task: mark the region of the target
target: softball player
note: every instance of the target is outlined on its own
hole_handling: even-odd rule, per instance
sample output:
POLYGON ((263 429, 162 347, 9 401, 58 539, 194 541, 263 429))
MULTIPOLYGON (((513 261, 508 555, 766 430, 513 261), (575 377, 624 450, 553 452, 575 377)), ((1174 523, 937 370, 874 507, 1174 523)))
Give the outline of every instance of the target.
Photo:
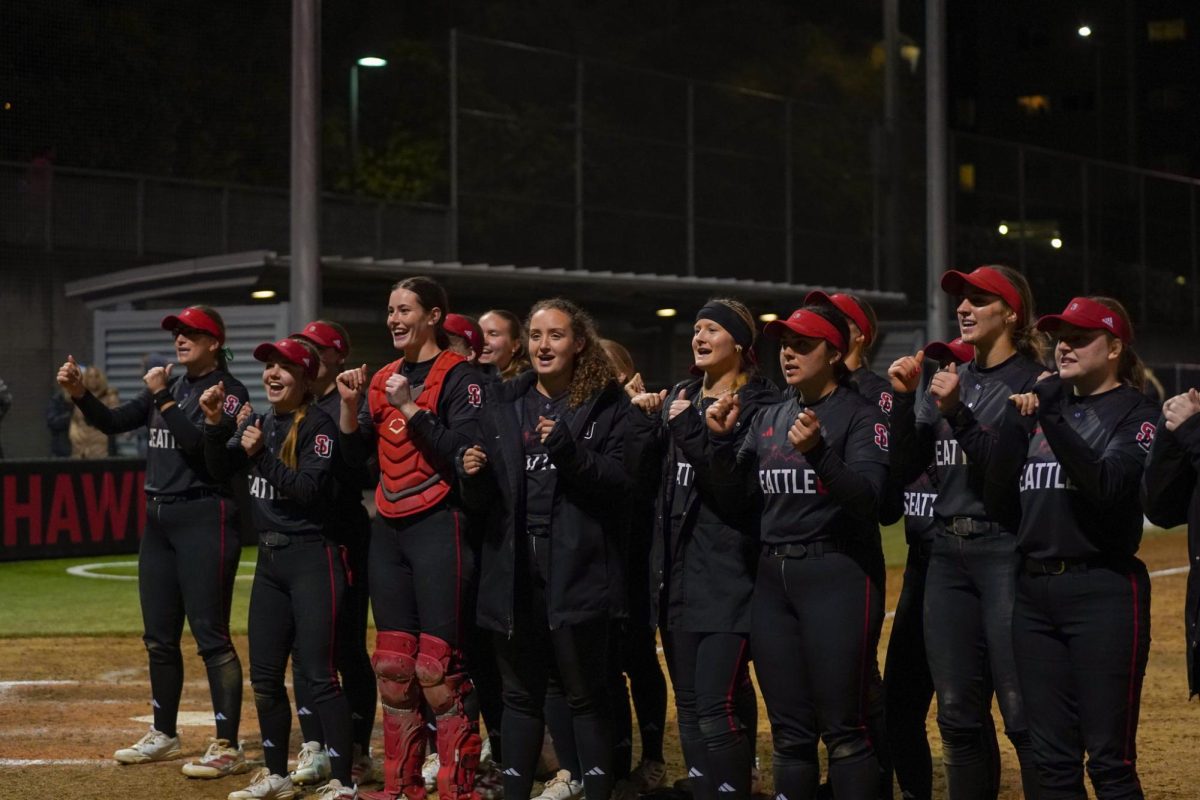
POLYGON ((389 295, 387 324, 395 347, 403 356, 368 379, 366 366, 340 373, 337 382, 342 401, 339 419, 340 438, 348 463, 362 463, 376 446, 381 474, 375 497, 378 512, 371 535, 369 561, 371 602, 378 631, 373 661, 384 711, 385 774, 383 791, 363 795, 374 800, 393 800, 403 794, 411 800, 421 800, 426 792, 421 774, 425 745, 425 727, 421 710, 421 694, 436 715, 437 750, 441 760, 436 783, 441 800, 465 800, 472 795, 481 747, 476 716, 468 706, 474 689, 466 670, 464 651, 469 633, 468 611, 477 562, 468 540, 467 522, 453 487, 455 454, 478 440, 478 421, 483 399, 479 374, 461 356, 448 350, 442 323, 449 304, 443 287, 423 275, 397 282, 389 295), (371 426, 360 425, 359 404, 365 390, 371 413, 371 426))
POLYGON ((606 698, 606 660, 609 621, 624 605, 620 540, 625 519, 620 501, 629 484, 623 456, 628 401, 618 385, 589 316, 569 301, 554 298, 534 305, 527 328, 534 369, 498 386, 484 417, 484 435, 462 456, 463 490, 473 507, 488 510, 478 605, 479 624, 493 631, 504 687, 505 797, 529 798, 544 732, 544 703, 550 663, 555 663, 571 709, 583 780, 589 800, 607 800, 613 789, 613 753, 606 698))
POLYGON ((221 382, 227 388, 222 412, 231 420, 248 397, 245 387, 228 373, 224 324, 218 312, 206 306, 192 306, 162 319, 162 327, 174 337, 176 364, 150 369, 143 378, 147 388, 132 400, 110 409, 85 390, 78 366, 70 355, 56 377, 92 426, 112 435, 146 426, 149 431, 145 489, 147 501, 146 525, 139 550, 139 593, 149 665, 154 723, 149 732, 130 747, 115 751, 114 758, 124 765, 174 759, 182 754, 176 724, 183 682, 183 665, 180 643, 185 616, 206 666, 216 722, 216 735, 201 758, 182 767, 188 777, 215 778, 248 770, 238 739, 242 692, 242 668, 229 634, 230 603, 240 554, 237 512, 228 479, 213 477, 204 464, 202 425, 204 417, 198 401, 203 391, 221 382))
POLYGON ((335 423, 316 406, 310 388, 319 371, 319 356, 314 347, 292 338, 257 346, 253 356, 264 364, 262 378, 271 407, 263 418, 253 419, 249 405, 244 406, 237 421, 245 427, 235 447, 227 446, 235 427, 222 413, 226 393, 221 383, 206 390, 199 400, 205 415, 205 463, 214 475, 231 476, 249 467, 252 508, 259 541, 258 561, 251 593, 249 627, 251 680, 263 743, 265 767, 257 771, 246 789, 229 793, 229 800, 290 800, 296 793, 286 767, 292 715, 284 683, 289 655, 295 650, 294 670, 307 688, 320 723, 330 762, 331 779, 316 795, 323 800, 348 800, 358 796, 351 782, 352 732, 349 703, 339 684, 335 661, 337 622, 345 586, 345 573, 333 522, 335 423))
MULTIPOLYGON (((877 404, 886 418, 890 415, 893 403, 893 391, 889 381, 868 369, 867 357, 875 343, 878 325, 877 316, 869 303, 851 294, 837 293, 829 295, 819 290, 806 295, 804 303, 829 306, 843 315, 849 331, 849 347, 843 362, 848 372, 847 381, 866 399, 877 404)), ((868 723, 880 768, 879 797, 883 800, 892 798, 892 765, 886 721, 883 681, 876 658, 871 671, 868 723)), ((889 525, 899 520, 902 514, 902 495, 898 485, 888 483, 880 507, 880 524, 889 525)))
MULTIPOLYGON (((932 758, 926 730, 926 718, 935 692, 925 647, 923 609, 929 560, 938 525, 933 509, 938 490, 935 466, 931 465, 904 490, 905 534, 908 550, 902 586, 895 612, 884 671, 884 689, 888 739, 897 781, 906 799, 929 800, 932 796, 932 758)), ((968 363, 974 358, 974 348, 957 338, 947 343, 931 341, 924 349, 926 359, 942 365, 968 363)), ((982 724, 996 792, 999 787, 999 752, 990 712, 990 691, 984 691, 989 700, 982 724)))
MULTIPOLYGON (((1167 527, 1188 524, 1189 564, 1200 562, 1200 391, 1193 388, 1167 400, 1157 426, 1157 435, 1148 458, 1141 491, 1147 517, 1158 526, 1167 527)), ((1187 665, 1190 697, 1200 693, 1200 659, 1196 655, 1200 639, 1200 570, 1193 568, 1189 571, 1186 600, 1185 617, 1187 665)))
POLYGON ((740 397, 723 396, 707 410, 706 421, 714 443, 714 482, 722 509, 760 505, 761 551, 753 593, 751 646, 773 731, 775 792, 792 800, 810 800, 819 789, 818 738, 823 739, 829 752, 831 785, 841 800, 873 800, 878 792, 879 768, 866 723, 869 677, 883 617, 882 562, 877 520, 878 506, 888 472, 888 429, 882 411, 843 382, 849 331, 841 315, 825 306, 805 306, 785 320, 769 323, 764 332, 781 340, 780 364, 793 396, 757 412, 738 446, 734 436, 740 415, 740 397))
POLYGON ((518 316, 510 311, 502 309, 491 309, 479 318, 479 324, 483 333, 483 345, 478 361, 487 374, 493 374, 501 380, 508 380, 531 367, 525 343, 523 326, 518 316))
MULTIPOLYGON (((374 487, 375 477, 366 464, 349 464, 338 447, 333 454, 334 493, 333 536, 345 557, 347 578, 337 622, 336 664, 352 715, 354 744, 351 777, 355 785, 369 782, 374 772, 369 746, 375 720, 377 697, 375 676, 366 645, 369 597, 367 574, 370 521, 362 502, 362 490, 374 487)), ((319 320, 310 323, 292 337, 313 345, 319 356, 318 372, 311 385, 315 406, 335 420, 340 416, 341 399, 335 384, 336 377, 343 369, 350 350, 350 341, 345 328, 333 321, 319 320)), ((330 778, 330 763, 318 715, 310 707, 312 692, 300 676, 294 674, 297 713, 304 740, 296 768, 291 774, 293 783, 299 785, 320 783, 330 778)), ((359 409, 360 425, 370 425, 370 412, 363 397, 359 409)))
POLYGON ((1023 275, 1007 267, 983 266, 968 274, 950 270, 942 277, 941 288, 960 299, 957 313, 962 340, 975 348, 974 360, 959 371, 953 363, 934 375, 918 415, 914 407, 924 353, 898 359, 889 370, 895 392, 892 419, 894 472, 904 486, 918 478, 932 463, 939 489, 933 510, 940 526, 934 541, 926 581, 924 624, 927 653, 938 700, 938 718, 950 797, 954 800, 991 796, 994 772, 989 762, 985 719, 989 668, 1008 735, 1018 754, 1026 797, 1037 797, 1037 779, 1012 650, 1012 611, 1019 560, 1015 534, 1021 510, 1015 493, 1001 495, 998 502, 985 502, 990 486, 1016 486, 1016 466, 1006 475, 993 463, 998 427, 1007 414, 1009 395, 1029 391, 1040 372, 1040 335, 1033 327, 1032 296, 1023 275))
POLYGON ((697 378, 681 382, 668 392, 639 394, 632 402, 643 412, 631 414, 631 440, 644 449, 638 460, 648 461, 661 472, 649 562, 650 622, 659 624, 674 691, 681 742, 693 796, 702 800, 750 797, 756 721, 740 718, 735 688, 748 685, 751 609, 758 544, 758 518, 752 509, 721 507, 714 495, 711 470, 712 450, 703 416, 720 398, 737 396, 742 410, 732 435, 739 444, 759 409, 779 402, 779 392, 766 380, 754 374, 752 358, 756 327, 748 309, 738 301, 713 299, 697 312, 691 345, 697 378))
POLYGON ((1028 438, 1013 437, 997 442, 1022 464, 1019 481, 1021 517, 1017 543, 1024 560, 1018 576, 1013 628, 1016 661, 1038 773, 1041 798, 1085 798, 1083 756, 1087 753, 1087 769, 1098 800, 1144 797, 1136 771, 1136 735, 1141 687, 1150 645, 1150 584, 1146 567, 1135 555, 1142 535, 1143 517, 1138 494, 1146 457, 1154 439, 1157 408, 1142 392, 1142 364, 1132 348, 1133 332, 1126 309, 1109 297, 1076 297, 1061 314, 1042 317, 1037 326, 1057 339, 1054 351, 1058 374, 1039 381, 1032 391, 1012 398, 1033 432, 1028 438))

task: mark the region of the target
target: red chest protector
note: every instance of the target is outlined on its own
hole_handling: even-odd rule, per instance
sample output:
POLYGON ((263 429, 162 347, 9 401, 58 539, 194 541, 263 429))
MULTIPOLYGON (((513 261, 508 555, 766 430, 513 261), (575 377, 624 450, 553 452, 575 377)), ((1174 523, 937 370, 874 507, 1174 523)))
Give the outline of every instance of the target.
MULTIPOLYGON (((368 402, 376 430, 380 472, 380 478, 375 497, 379 513, 392 518, 409 516, 436 506, 450 491, 449 485, 419 451, 409 436, 407 420, 400 411, 388 403, 385 393, 385 385, 388 378, 399 371, 404 360, 400 359, 384 367, 373 376, 368 393, 368 402)), ((435 414, 445 377, 452 367, 465 360, 464 356, 445 350, 437 357, 415 401, 416 405, 435 414)))

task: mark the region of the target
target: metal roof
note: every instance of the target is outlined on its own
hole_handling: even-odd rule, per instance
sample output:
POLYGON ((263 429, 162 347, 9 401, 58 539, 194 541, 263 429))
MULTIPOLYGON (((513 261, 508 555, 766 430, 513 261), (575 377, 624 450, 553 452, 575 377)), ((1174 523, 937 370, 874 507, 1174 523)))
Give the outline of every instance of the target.
MULTIPOLYGON (((545 284, 619 288, 643 293, 692 291, 703 292, 723 291, 749 298, 780 300, 791 298, 801 299, 811 290, 852 292, 873 304, 902 304, 907 299, 904 293, 820 284, 802 284, 724 277, 553 268, 477 263, 414 261, 399 259, 348 258, 334 255, 321 257, 322 272, 325 277, 375 277, 387 280, 401 275, 424 274, 436 277, 468 279, 477 282, 545 284)), ((269 268, 288 270, 291 258, 265 249, 138 267, 67 283, 67 297, 81 297, 90 306, 96 307, 203 290, 255 285, 269 268)))

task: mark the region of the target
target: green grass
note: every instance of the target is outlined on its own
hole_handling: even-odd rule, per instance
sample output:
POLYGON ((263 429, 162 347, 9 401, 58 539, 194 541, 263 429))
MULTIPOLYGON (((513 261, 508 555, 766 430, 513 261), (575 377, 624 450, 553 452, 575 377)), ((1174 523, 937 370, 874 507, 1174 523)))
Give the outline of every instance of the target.
MULTIPOLYGON (((89 578, 68 574, 67 569, 77 565, 102 563, 122 565, 95 570, 113 575, 136 576, 136 554, 113 556, 0 563, 0 638, 36 636, 140 635, 142 628, 136 580, 119 581, 89 578)), ((231 625, 234 633, 246 633, 252 569, 245 565, 239 569, 239 579, 235 584, 231 625)), ((904 567, 907 551, 902 522, 881 529, 885 559, 888 567, 904 567)), ((247 547, 242 550, 241 562, 249 564, 256 562, 256 547, 247 547)), ((1178 532, 1149 528, 1145 532, 1146 539, 1178 532)))
MULTIPOLYGON (((0 637, 86 635, 141 634, 142 628, 137 581, 96 579, 72 575, 66 571, 69 567, 86 564, 132 562, 132 566, 116 567, 95 570, 110 575, 136 576, 136 553, 126 555, 0 563, 0 637)), ((235 584, 231 624, 234 633, 246 633, 252 567, 242 566, 235 584)), ((241 561, 249 565, 256 561, 257 551, 254 546, 242 550, 241 561)))

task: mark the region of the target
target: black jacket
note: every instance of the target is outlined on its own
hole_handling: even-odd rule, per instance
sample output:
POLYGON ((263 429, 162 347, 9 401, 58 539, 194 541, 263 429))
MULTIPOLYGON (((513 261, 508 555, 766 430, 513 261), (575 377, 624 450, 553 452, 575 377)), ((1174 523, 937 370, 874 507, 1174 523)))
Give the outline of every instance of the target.
POLYGON ((1150 451, 1142 481, 1142 501, 1146 516, 1157 525, 1167 528, 1187 523, 1188 529, 1189 563, 1192 567, 1188 577, 1185 611, 1189 696, 1200 694, 1200 659, 1197 652, 1200 642, 1200 570, 1194 566, 1200 559, 1200 415, 1194 415, 1174 431, 1167 430, 1164 418, 1159 418, 1155 440, 1150 451))
MULTIPOLYGON (((624 614, 623 539, 627 518, 623 499, 630 483, 624 456, 629 400, 617 384, 611 384, 582 405, 567 412, 544 442, 557 473, 550 527, 550 561, 546 608, 550 629, 624 614)), ((468 509, 487 516, 482 545, 477 618, 482 628, 512 634, 516 584, 524 570, 518 568, 517 559, 525 544, 517 539, 525 535, 525 456, 520 425, 522 402, 537 377, 532 371, 493 387, 482 414, 482 444, 489 462, 476 476, 466 477, 461 470, 461 452, 458 459, 461 495, 468 509)))
MULTIPOLYGON (((639 475, 650 462, 659 469, 649 565, 650 622, 672 630, 700 632, 750 632, 750 605, 757 563, 759 509, 751 508, 721 509, 712 485, 712 448, 701 409, 669 419, 669 404, 681 390, 694 403, 701 389, 700 379, 693 379, 674 385, 660 415, 648 416, 635 409, 631 414, 631 441, 638 448, 639 475), (679 469, 690 473, 692 488, 677 524, 674 518, 679 469)), ((740 442, 759 408, 779 402, 781 393, 769 381, 755 376, 738 390, 741 407, 734 437, 740 442)))

